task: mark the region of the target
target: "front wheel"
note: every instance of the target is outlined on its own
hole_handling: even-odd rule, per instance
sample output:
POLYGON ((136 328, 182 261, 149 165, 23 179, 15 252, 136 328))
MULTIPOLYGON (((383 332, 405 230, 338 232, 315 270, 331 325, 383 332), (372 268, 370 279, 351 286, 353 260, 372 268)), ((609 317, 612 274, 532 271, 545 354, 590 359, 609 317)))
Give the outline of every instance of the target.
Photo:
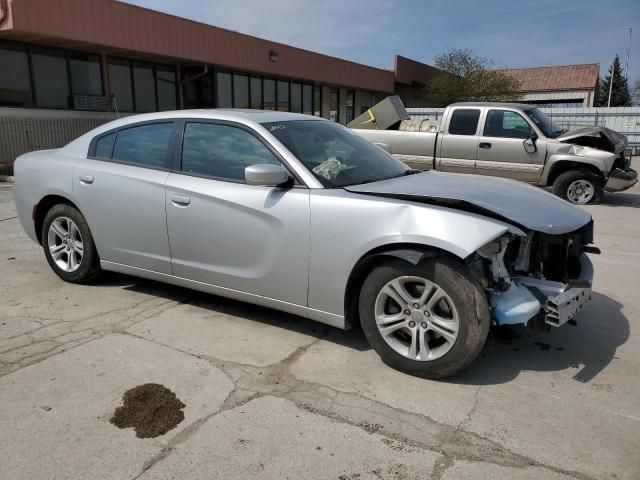
POLYGON ((591 203, 599 203, 604 191, 604 183, 602 178, 594 173, 582 170, 570 170, 559 175, 553 183, 553 193, 558 196, 571 203, 580 205, 591 203))
POLYGON ((405 373, 427 378, 440 378, 452 375, 464 369, 475 359, 482 349, 488 333, 490 320, 489 309, 485 295, 480 286, 461 263, 445 257, 437 257, 426 260, 415 266, 401 260, 389 260, 372 271, 363 284, 359 301, 360 317, 363 330, 370 344, 386 364, 405 373))
POLYGON ((42 242, 46 258, 51 268, 59 277, 68 282, 75 283, 87 283, 100 272, 99 259, 88 224, 80 212, 72 206, 67 204, 59 204, 52 207, 47 213, 44 220, 42 230, 42 242))

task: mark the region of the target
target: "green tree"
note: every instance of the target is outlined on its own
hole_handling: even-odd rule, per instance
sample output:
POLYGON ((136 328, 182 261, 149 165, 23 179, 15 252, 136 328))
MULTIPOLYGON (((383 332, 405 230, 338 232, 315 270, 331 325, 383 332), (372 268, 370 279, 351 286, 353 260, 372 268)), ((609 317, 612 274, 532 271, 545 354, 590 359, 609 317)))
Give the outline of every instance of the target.
POLYGON ((627 82, 627 79, 623 76, 623 72, 620 63, 619 56, 616 54, 613 62, 608 71, 608 75, 604 79, 599 82, 600 86, 596 100, 596 106, 609 106, 613 107, 628 106, 632 106, 632 101, 627 82), (611 100, 610 105, 608 104, 610 89, 611 91, 611 100))
POLYGON ((434 60, 434 66, 445 72, 433 80, 426 86, 423 98, 427 105, 433 107, 443 107, 458 101, 515 101, 520 99, 522 95, 518 92, 519 82, 508 74, 499 70, 493 70, 494 64, 490 59, 478 56, 471 49, 454 49, 446 53, 436 56, 434 60))

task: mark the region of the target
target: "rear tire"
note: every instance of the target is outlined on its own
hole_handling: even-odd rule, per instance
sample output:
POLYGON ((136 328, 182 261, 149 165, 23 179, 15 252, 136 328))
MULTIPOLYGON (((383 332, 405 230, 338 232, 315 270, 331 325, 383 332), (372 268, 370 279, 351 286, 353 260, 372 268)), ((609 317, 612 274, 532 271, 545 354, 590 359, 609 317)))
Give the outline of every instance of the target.
POLYGON ((604 181, 602 177, 592 172, 584 170, 570 170, 559 175, 553 183, 553 193, 556 195, 573 204, 581 205, 588 204, 596 204, 600 202, 604 191, 604 181))
POLYGON ((48 211, 45 217, 42 228, 42 244, 47 261, 54 272, 62 279, 71 283, 87 283, 100 273, 99 259, 89 227, 85 219, 77 209, 67 204, 57 204, 48 211))
POLYGON ((425 378, 443 378, 459 372, 468 366, 479 354, 487 338, 490 321, 489 308, 484 291, 463 265, 456 260, 442 256, 428 259, 415 266, 399 259, 391 259, 375 268, 364 281, 359 298, 359 310, 362 327, 368 341, 384 362, 393 368, 409 374, 425 378), (404 291, 398 296, 393 292, 404 291))

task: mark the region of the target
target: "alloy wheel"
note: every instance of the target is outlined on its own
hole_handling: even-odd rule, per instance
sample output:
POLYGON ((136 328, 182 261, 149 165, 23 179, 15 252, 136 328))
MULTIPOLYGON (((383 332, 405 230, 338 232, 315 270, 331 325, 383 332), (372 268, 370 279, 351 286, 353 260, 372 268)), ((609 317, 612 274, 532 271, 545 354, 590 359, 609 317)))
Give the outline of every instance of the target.
POLYGON ((418 361, 430 361, 441 357, 451 350, 457 338, 460 324, 458 314, 451 298, 444 289, 428 279, 416 276, 402 276, 389 281, 378 293, 375 303, 375 314, 376 324, 383 339, 393 350, 407 358, 418 361))
POLYGON ((81 234, 75 223, 70 219, 66 217, 56 217, 49 227, 47 240, 49 252, 56 265, 62 270, 69 273, 77 270, 81 265, 84 255, 84 246, 81 234))

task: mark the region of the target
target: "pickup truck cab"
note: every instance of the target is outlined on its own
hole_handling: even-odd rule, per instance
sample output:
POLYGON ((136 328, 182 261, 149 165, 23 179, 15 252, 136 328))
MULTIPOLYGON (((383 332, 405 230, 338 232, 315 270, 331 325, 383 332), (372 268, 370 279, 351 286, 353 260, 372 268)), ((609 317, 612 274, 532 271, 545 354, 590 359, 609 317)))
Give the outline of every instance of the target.
POLYGON ((605 190, 613 192, 627 189, 637 182, 637 172, 631 169, 624 153, 627 146, 627 138, 605 127, 590 127, 568 132, 554 125, 550 118, 533 105, 513 103, 474 103, 453 103, 445 111, 439 124, 429 120, 403 120, 396 126, 398 130, 382 130, 350 124, 358 134, 386 150, 413 168, 422 170, 433 169, 441 171, 505 177, 540 186, 552 186, 555 194, 574 204, 597 203, 605 190))

